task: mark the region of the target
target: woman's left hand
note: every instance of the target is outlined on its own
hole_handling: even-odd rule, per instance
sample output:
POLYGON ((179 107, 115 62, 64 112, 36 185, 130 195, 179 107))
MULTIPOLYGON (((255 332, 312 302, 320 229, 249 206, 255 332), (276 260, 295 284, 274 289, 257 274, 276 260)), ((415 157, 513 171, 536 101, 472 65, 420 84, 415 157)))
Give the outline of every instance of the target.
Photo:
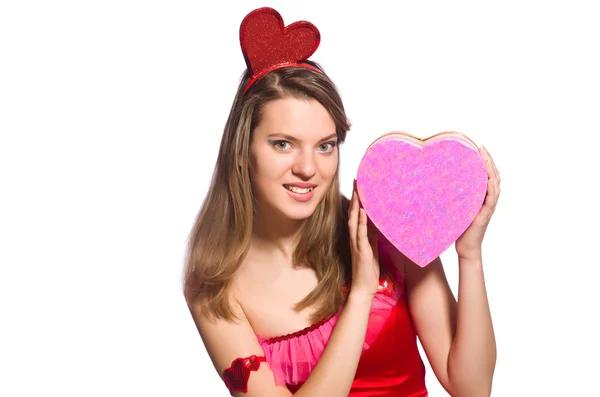
POLYGON ((482 253, 482 243, 488 225, 495 210, 498 200, 500 192, 500 176, 491 156, 487 150, 482 146, 479 151, 485 163, 488 175, 487 192, 484 203, 478 214, 472 223, 462 235, 456 240, 455 247, 458 255, 460 259, 473 260, 481 260, 482 253))

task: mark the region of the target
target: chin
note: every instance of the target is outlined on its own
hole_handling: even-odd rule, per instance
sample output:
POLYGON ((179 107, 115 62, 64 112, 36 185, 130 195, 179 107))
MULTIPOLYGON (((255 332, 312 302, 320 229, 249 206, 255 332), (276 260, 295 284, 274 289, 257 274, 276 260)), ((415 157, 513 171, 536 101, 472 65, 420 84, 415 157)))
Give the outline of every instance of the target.
POLYGON ((285 218, 296 221, 303 221, 311 217, 314 213, 321 199, 316 200, 309 203, 297 203, 293 202, 286 197, 289 200, 283 200, 276 204, 277 211, 285 218))
POLYGON ((282 210, 281 212, 288 218, 294 220, 302 221, 307 219, 311 217, 315 211, 316 207, 311 206, 310 208, 291 210, 293 209, 282 210))

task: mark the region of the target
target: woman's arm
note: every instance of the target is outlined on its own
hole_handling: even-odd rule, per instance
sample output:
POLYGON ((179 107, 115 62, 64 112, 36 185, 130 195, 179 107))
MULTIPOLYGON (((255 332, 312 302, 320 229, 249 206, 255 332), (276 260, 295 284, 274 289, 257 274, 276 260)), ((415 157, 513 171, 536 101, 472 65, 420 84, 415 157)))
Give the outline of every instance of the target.
POLYGON ((496 346, 481 263, 471 263, 459 260, 459 283, 457 303, 448 284, 440 258, 422 269, 410 261, 405 264, 405 275, 409 308, 414 326, 432 368, 441 385, 453 397, 490 396, 496 357, 496 346))
MULTIPOLYGON (((363 346, 372 299, 357 295, 350 294, 347 303, 342 311, 328 343, 320 359, 308 379, 294 395, 299 396, 318 396, 322 395, 330 397, 348 396, 354 377, 363 346)), ((234 360, 252 356, 263 357, 264 354, 252 328, 239 305, 234 303, 233 308, 238 320, 232 321, 210 319, 203 315, 202 310, 198 307, 190 306, 191 312, 202 339, 215 368, 223 380, 225 370, 231 367, 234 360)), ((285 397, 293 395, 285 386, 276 384, 273 373, 263 361, 256 371, 250 372, 247 384, 247 392, 233 392, 234 397, 285 397)))
POLYGON ((481 259, 474 261, 459 258, 459 279, 457 321, 456 332, 448 357, 448 377, 456 396, 487 396, 491 395, 492 381, 496 360, 496 347, 495 338, 486 290, 481 259))
POLYGON ((352 385, 364 343, 368 320, 372 302, 372 297, 364 296, 354 296, 350 294, 347 303, 339 317, 334 330, 322 355, 305 384, 294 395, 299 396, 310 396, 347 397, 352 385))

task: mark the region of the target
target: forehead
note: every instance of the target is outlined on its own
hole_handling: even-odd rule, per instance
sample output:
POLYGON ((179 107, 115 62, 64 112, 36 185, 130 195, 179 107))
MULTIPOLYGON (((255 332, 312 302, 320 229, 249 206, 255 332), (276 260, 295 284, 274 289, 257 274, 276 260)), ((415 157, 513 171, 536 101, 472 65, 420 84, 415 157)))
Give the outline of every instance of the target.
POLYGON ((317 101, 313 99, 299 99, 290 97, 271 101, 264 106, 261 113, 261 119, 255 130, 255 135, 266 136, 279 134, 291 136, 299 140, 318 140, 335 133, 336 129, 333 119, 325 107, 317 101))

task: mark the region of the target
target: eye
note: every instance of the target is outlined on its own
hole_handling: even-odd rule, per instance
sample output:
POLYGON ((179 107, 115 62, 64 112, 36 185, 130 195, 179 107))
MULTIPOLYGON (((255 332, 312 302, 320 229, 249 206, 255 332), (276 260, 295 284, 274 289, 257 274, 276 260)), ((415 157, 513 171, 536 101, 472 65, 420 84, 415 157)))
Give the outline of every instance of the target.
POLYGON ((331 142, 327 142, 320 145, 319 149, 323 152, 324 152, 328 153, 333 151, 337 144, 337 142, 333 141, 329 141, 331 142))
POLYGON ((290 146, 290 142, 283 140, 279 140, 277 141, 272 141, 271 143, 275 148, 276 149, 280 151, 284 151, 288 150, 290 146))

